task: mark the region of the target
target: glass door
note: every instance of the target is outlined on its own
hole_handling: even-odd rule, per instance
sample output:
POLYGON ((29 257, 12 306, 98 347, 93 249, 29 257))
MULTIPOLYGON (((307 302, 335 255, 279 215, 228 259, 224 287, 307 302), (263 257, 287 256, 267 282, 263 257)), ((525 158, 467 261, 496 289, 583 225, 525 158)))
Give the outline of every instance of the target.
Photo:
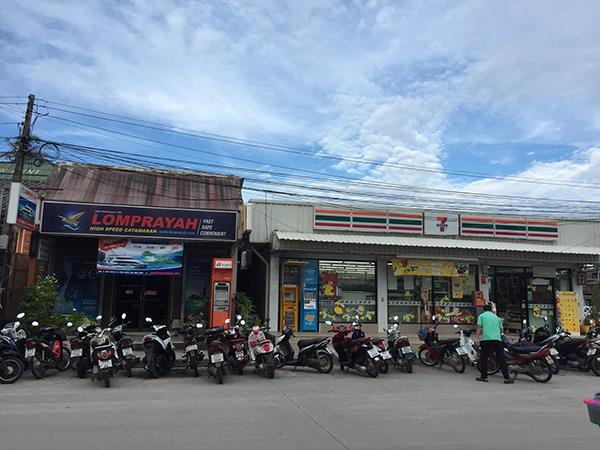
POLYGON ((143 320, 147 317, 151 317, 155 324, 168 324, 169 289, 170 285, 170 277, 152 276, 144 277, 143 297, 142 295, 143 320))
POLYGON ((115 317, 119 318, 123 313, 127 313, 127 320, 131 322, 130 328, 139 328, 143 326, 142 322, 143 320, 141 308, 142 303, 143 277, 135 276, 118 276, 116 284, 116 300, 115 317))

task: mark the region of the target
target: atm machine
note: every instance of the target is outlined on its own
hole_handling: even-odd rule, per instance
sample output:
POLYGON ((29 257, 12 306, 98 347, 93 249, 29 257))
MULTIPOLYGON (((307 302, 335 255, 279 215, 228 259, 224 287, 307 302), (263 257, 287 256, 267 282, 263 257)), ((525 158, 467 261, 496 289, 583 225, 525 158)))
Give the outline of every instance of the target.
POLYGON ((213 258, 211 277, 211 293, 209 309, 209 327, 223 326, 226 319, 231 318, 232 312, 232 287, 233 267, 234 261, 230 258, 213 258))

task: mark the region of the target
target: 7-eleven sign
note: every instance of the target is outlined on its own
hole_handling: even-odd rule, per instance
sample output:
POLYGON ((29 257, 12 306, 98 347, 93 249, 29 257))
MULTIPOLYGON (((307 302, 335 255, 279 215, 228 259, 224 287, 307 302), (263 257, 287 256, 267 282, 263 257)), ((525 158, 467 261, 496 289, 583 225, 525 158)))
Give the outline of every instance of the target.
POLYGON ((433 212, 427 212, 424 214, 425 222, 424 231, 426 235, 436 235, 457 236, 459 233, 459 219, 458 214, 453 214, 433 212))

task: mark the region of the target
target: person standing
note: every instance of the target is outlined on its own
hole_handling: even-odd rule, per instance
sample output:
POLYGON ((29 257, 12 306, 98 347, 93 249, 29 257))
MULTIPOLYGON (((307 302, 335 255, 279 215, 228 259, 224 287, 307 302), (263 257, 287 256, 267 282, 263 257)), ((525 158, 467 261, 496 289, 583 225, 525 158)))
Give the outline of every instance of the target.
POLYGON ((479 315, 477 322, 476 337, 476 341, 480 346, 480 360, 481 376, 476 378, 477 381, 487 382, 487 374, 488 358, 493 350, 503 374, 505 384, 511 384, 515 381, 509 378, 508 367, 505 358, 503 345, 501 340, 502 326, 502 320, 493 312, 490 304, 486 303, 483 308, 484 312, 479 315))

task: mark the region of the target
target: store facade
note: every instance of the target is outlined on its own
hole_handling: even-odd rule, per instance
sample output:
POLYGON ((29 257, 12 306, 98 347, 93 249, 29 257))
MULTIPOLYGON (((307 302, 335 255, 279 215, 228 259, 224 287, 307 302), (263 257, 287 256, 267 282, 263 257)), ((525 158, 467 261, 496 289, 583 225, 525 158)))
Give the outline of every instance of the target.
POLYGON ((579 310, 583 308, 583 296, 575 276, 583 265, 598 262, 600 247, 575 245, 587 235, 594 237, 596 224, 566 224, 549 220, 422 211, 365 211, 325 208, 316 205, 252 202, 246 206, 252 240, 257 245, 269 242, 269 250, 264 253, 270 263, 265 302, 272 328, 280 329, 286 322, 300 332, 324 331, 323 321, 351 322, 357 317, 370 332, 380 331, 397 315, 408 332, 432 321, 434 314, 442 330, 450 331, 453 324, 469 325, 474 323, 483 303, 490 300, 496 303, 498 312, 510 329, 518 329, 523 318, 536 327, 546 322, 556 323, 560 310, 557 300, 562 295, 565 312, 568 299, 577 301, 579 310))
MULTIPOLYGON (((67 313, 74 309, 92 317, 98 314, 111 318, 126 313, 132 328, 146 328, 144 317, 151 316, 154 321, 177 326, 184 318, 207 317, 211 290, 212 263, 215 258, 237 258, 237 247, 242 181, 238 178, 213 175, 193 175, 156 171, 140 171, 114 168, 109 171, 95 166, 68 165, 58 167, 49 179, 46 197, 42 204, 40 235, 50 246, 47 273, 53 273, 58 278, 60 297, 56 312, 67 313)), ((228 286, 235 293, 235 276, 228 286)))

